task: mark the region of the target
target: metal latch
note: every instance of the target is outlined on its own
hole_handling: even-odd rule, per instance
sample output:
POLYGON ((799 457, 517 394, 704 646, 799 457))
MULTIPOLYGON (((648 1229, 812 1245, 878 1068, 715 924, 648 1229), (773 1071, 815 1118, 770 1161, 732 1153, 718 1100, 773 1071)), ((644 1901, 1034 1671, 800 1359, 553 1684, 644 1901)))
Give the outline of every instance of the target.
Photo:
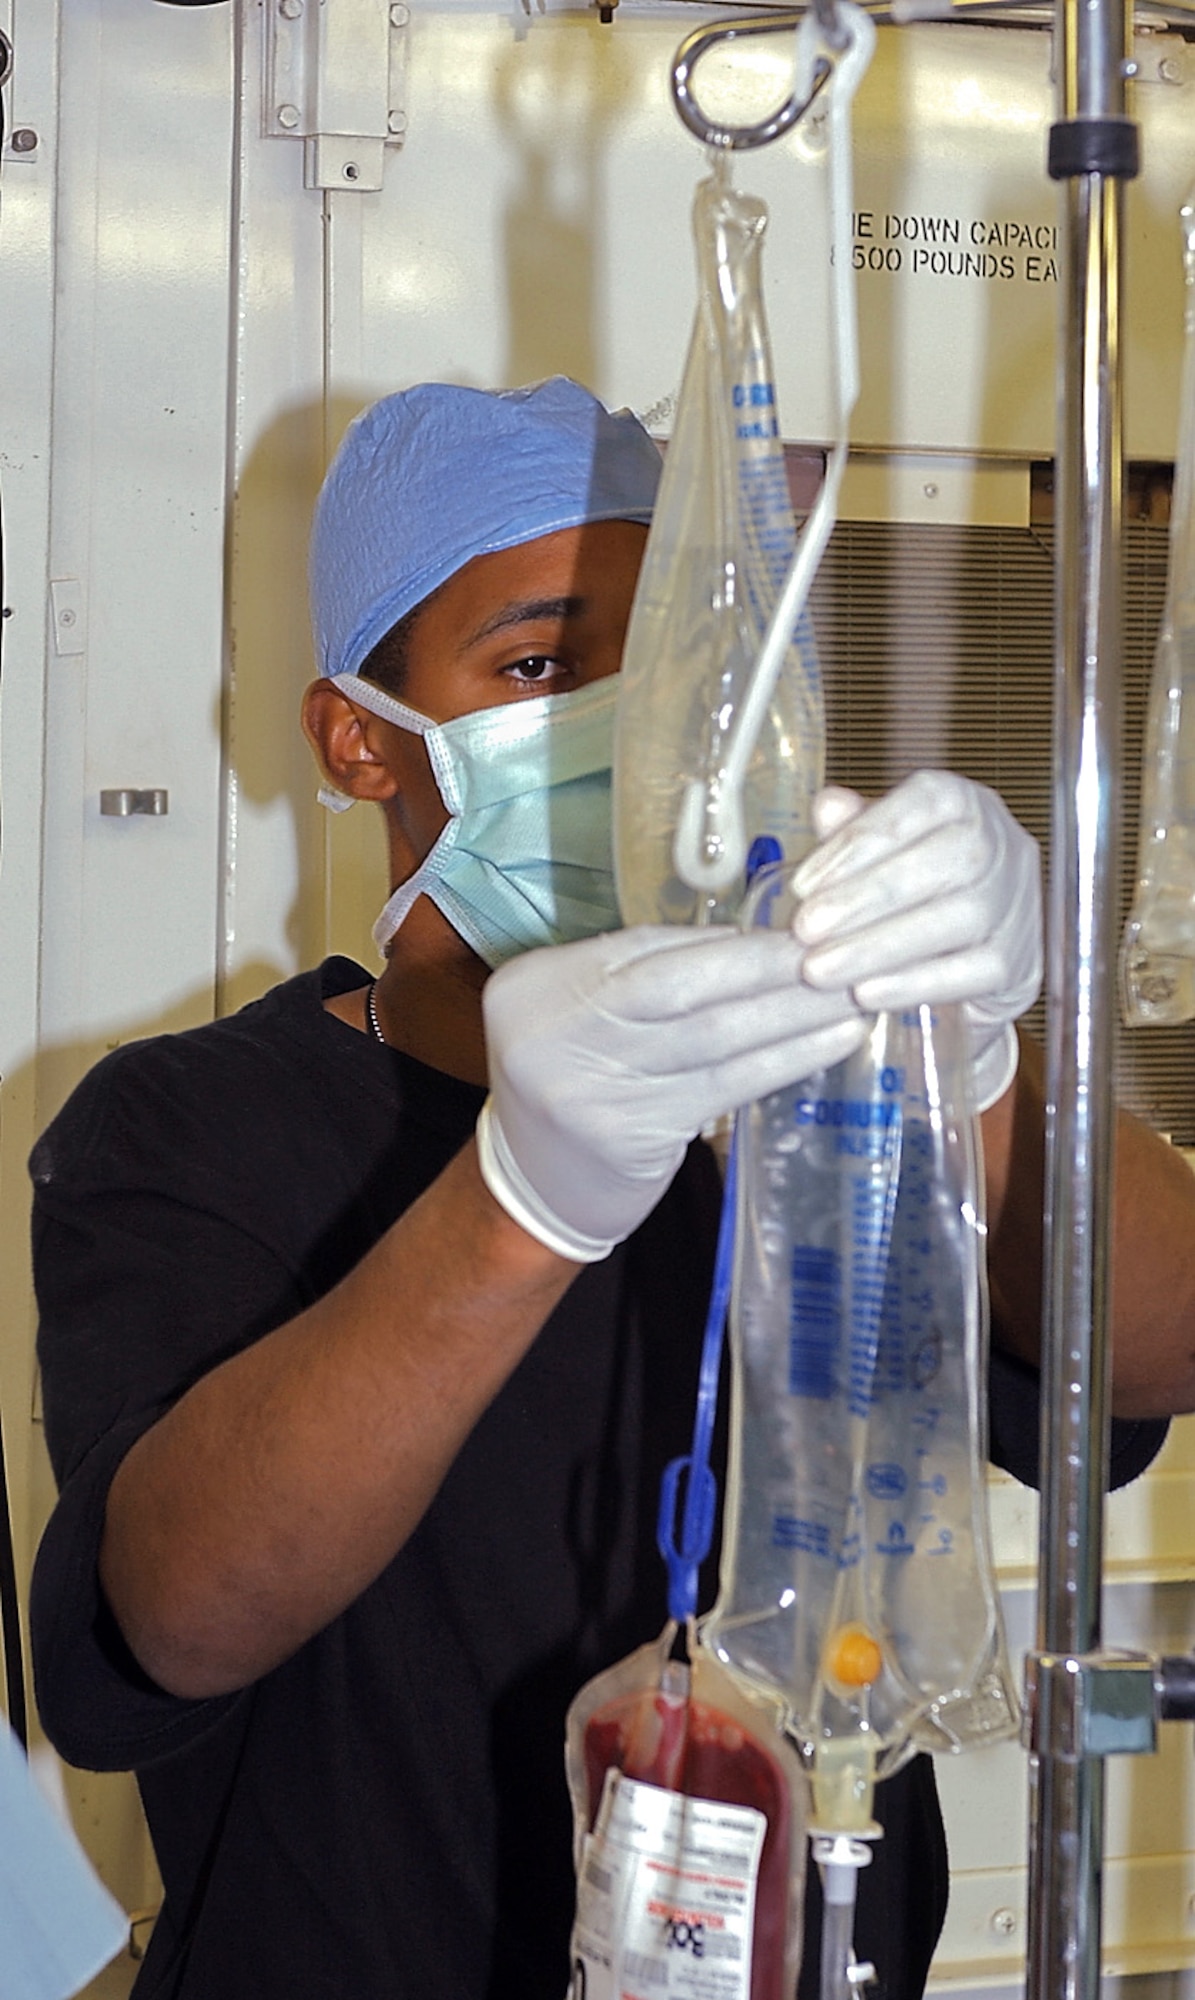
POLYGON ((121 787, 100 790, 100 812, 102 816, 124 818, 132 816, 164 816, 169 812, 168 791, 164 788, 140 788, 121 787))
POLYGON ((382 189, 385 146, 400 145, 406 130, 405 69, 409 7, 394 0, 265 0, 264 135, 304 139, 304 184, 307 188, 376 191, 382 189))
POLYGON ((1156 1750, 1156 1727, 1160 1696, 1156 1662, 1147 1654, 1112 1650, 1082 1656, 1042 1653, 1029 1655, 1026 1676, 1026 1747, 1036 1754, 1071 1761, 1114 1754, 1147 1754, 1156 1750))

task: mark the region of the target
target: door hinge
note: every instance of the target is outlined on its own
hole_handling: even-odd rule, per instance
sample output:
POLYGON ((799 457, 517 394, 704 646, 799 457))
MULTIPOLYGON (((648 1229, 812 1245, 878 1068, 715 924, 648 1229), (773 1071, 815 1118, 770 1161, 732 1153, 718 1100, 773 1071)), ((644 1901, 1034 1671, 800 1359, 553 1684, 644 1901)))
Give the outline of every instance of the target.
POLYGON ((263 121, 264 135, 303 139, 305 187, 366 192, 382 189, 385 147, 401 145, 406 130, 405 71, 409 8, 400 0, 265 0, 263 14, 266 26, 263 121))

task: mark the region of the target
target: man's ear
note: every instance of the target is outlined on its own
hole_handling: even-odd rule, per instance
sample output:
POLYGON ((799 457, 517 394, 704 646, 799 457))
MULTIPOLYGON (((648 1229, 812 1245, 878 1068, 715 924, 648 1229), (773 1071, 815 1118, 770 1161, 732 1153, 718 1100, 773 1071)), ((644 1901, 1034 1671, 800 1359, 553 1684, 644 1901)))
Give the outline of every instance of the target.
POLYGON ((387 725, 351 701, 326 676, 311 684, 304 695, 301 711, 302 726, 325 778, 348 797, 382 802, 393 797, 399 784, 384 755, 387 725))

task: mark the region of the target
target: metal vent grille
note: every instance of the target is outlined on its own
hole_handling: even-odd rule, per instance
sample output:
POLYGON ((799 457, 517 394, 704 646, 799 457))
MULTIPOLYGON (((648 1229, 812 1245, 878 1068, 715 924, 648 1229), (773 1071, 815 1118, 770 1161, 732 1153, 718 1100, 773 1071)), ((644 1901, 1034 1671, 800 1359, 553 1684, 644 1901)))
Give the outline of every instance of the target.
MULTIPOLYGON (((868 793, 879 792, 921 765, 954 768, 994 787, 1041 842, 1048 861, 1051 780, 1053 559, 1051 529, 841 522, 834 535, 814 588, 813 609, 826 683, 829 775, 868 793)), ((1135 865, 1142 736, 1155 637, 1165 594, 1168 529, 1131 521, 1125 528, 1125 759, 1120 923, 1127 911, 1135 865)), ((1119 1030, 1116 1085, 1120 1100, 1185 1147, 1195 1145, 1195 1023, 1180 1028, 1119 1030)), ((1039 1003, 1027 1023, 1040 1036, 1043 1012, 1039 1003)))

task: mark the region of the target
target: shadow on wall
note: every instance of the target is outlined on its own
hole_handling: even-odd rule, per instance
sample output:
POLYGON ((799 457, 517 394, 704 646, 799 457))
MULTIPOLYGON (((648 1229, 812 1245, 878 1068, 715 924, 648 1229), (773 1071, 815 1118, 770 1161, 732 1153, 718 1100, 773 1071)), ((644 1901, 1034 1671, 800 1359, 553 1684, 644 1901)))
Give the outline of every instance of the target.
POLYGON ((247 460, 232 509, 228 537, 229 670, 222 723, 229 775, 230 805, 223 873, 223 972, 219 996, 220 1012, 233 1011, 294 968, 307 968, 335 949, 374 964, 369 928, 388 893, 380 816, 365 808, 334 816, 317 803, 318 772, 297 718, 303 690, 314 673, 307 595, 307 548, 312 511, 327 460, 361 403, 340 397, 326 408, 316 399, 284 411, 262 432, 247 460))
POLYGON ((626 117, 640 79, 636 47, 597 21, 578 22, 574 17, 565 24, 538 23, 534 39, 512 39, 494 75, 494 100, 501 127, 518 167, 518 177, 502 223, 508 331, 502 383, 513 386, 563 372, 591 386, 603 379, 598 300, 609 275, 596 266, 596 245, 604 240, 605 158, 619 122, 626 117), (540 32, 563 24, 568 32, 540 32))

